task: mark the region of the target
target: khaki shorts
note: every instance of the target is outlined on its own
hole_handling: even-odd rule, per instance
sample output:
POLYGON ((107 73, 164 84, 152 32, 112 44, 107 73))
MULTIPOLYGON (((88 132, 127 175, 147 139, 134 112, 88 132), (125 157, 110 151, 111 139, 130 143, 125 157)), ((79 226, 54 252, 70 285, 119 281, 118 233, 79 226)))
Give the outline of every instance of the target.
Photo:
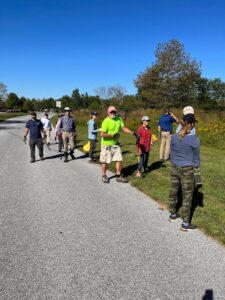
POLYGON ((100 161, 102 163, 106 163, 108 164, 112 162, 113 161, 122 161, 122 155, 120 146, 116 145, 112 146, 107 146, 102 144, 101 146, 100 161))

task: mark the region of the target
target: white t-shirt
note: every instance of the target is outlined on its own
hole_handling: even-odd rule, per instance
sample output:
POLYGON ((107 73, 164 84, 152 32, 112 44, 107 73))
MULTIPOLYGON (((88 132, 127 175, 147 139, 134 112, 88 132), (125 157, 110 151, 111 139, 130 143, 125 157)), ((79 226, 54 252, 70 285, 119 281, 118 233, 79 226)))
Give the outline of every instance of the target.
POLYGON ((50 128, 51 130, 51 123, 49 119, 45 118, 41 118, 41 122, 42 122, 44 128, 50 128))

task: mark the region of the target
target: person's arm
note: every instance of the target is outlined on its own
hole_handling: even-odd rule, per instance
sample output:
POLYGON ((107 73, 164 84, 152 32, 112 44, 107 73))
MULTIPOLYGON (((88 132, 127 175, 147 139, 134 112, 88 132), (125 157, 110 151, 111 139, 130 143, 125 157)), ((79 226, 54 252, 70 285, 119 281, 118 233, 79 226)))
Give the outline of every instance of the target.
POLYGON ((131 130, 124 126, 124 127, 121 128, 123 132, 130 133, 130 134, 134 135, 135 132, 131 131, 131 130))
POLYGON ((24 130, 24 139, 25 141, 28 134, 29 130, 29 128, 25 127, 24 130))
POLYGON ((175 121, 174 122, 178 123, 179 121, 177 117, 171 112, 170 115, 175 121))
POLYGON ((198 168, 200 167, 200 142, 198 138, 197 138, 193 146, 193 156, 194 166, 198 168))
POLYGON ((161 127, 162 126, 158 125, 158 130, 159 138, 161 135, 161 127))

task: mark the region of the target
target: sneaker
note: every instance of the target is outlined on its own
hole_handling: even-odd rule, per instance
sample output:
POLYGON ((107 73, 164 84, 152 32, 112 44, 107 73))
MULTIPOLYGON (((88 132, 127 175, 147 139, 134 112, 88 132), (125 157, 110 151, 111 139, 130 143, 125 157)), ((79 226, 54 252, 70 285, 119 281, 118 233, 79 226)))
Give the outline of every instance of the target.
POLYGON ((35 162, 35 158, 32 158, 30 161, 30 163, 34 163, 35 162))
POLYGON ((169 217, 168 221, 173 222, 179 219, 180 219, 180 215, 178 213, 176 214, 171 214, 169 217))
POLYGON ((120 176, 116 178, 117 183, 118 182, 127 183, 129 182, 129 180, 121 175, 120 176))
POLYGON ((40 160, 43 161, 44 159, 43 155, 42 157, 41 155, 40 160))
POLYGON ((191 231, 196 229, 198 227, 196 225, 190 224, 186 225, 182 224, 180 230, 185 231, 191 231))
POLYGON ((142 177, 142 173, 140 171, 136 171, 138 172, 135 174, 135 177, 141 178, 142 177))
POLYGON ((105 183, 109 183, 109 180, 107 176, 105 175, 103 175, 102 178, 102 182, 105 183))

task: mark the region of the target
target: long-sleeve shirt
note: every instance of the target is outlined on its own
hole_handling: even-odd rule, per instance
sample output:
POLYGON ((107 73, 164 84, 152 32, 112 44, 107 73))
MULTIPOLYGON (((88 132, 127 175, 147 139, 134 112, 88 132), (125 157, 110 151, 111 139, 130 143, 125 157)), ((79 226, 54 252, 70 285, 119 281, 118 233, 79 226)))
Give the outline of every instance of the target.
POLYGON ((51 121, 47 118, 43 117, 45 118, 41 118, 41 121, 43 125, 43 128, 47 128, 51 129, 52 128, 51 123, 51 121))
POLYGON ((170 156, 171 162, 177 166, 193 166, 200 167, 200 143, 199 138, 195 135, 193 135, 189 134, 184 136, 183 138, 179 138, 179 134, 173 134, 171 138, 171 146, 170 151, 171 149, 170 156))
POLYGON ((97 131, 98 133, 96 122, 94 120, 90 119, 87 123, 88 127, 88 138, 94 140, 96 140, 97 136, 97 131))
POLYGON ((64 131, 75 132, 76 126, 75 122, 72 116, 65 116, 61 118, 61 120, 60 127, 62 131, 64 131))

